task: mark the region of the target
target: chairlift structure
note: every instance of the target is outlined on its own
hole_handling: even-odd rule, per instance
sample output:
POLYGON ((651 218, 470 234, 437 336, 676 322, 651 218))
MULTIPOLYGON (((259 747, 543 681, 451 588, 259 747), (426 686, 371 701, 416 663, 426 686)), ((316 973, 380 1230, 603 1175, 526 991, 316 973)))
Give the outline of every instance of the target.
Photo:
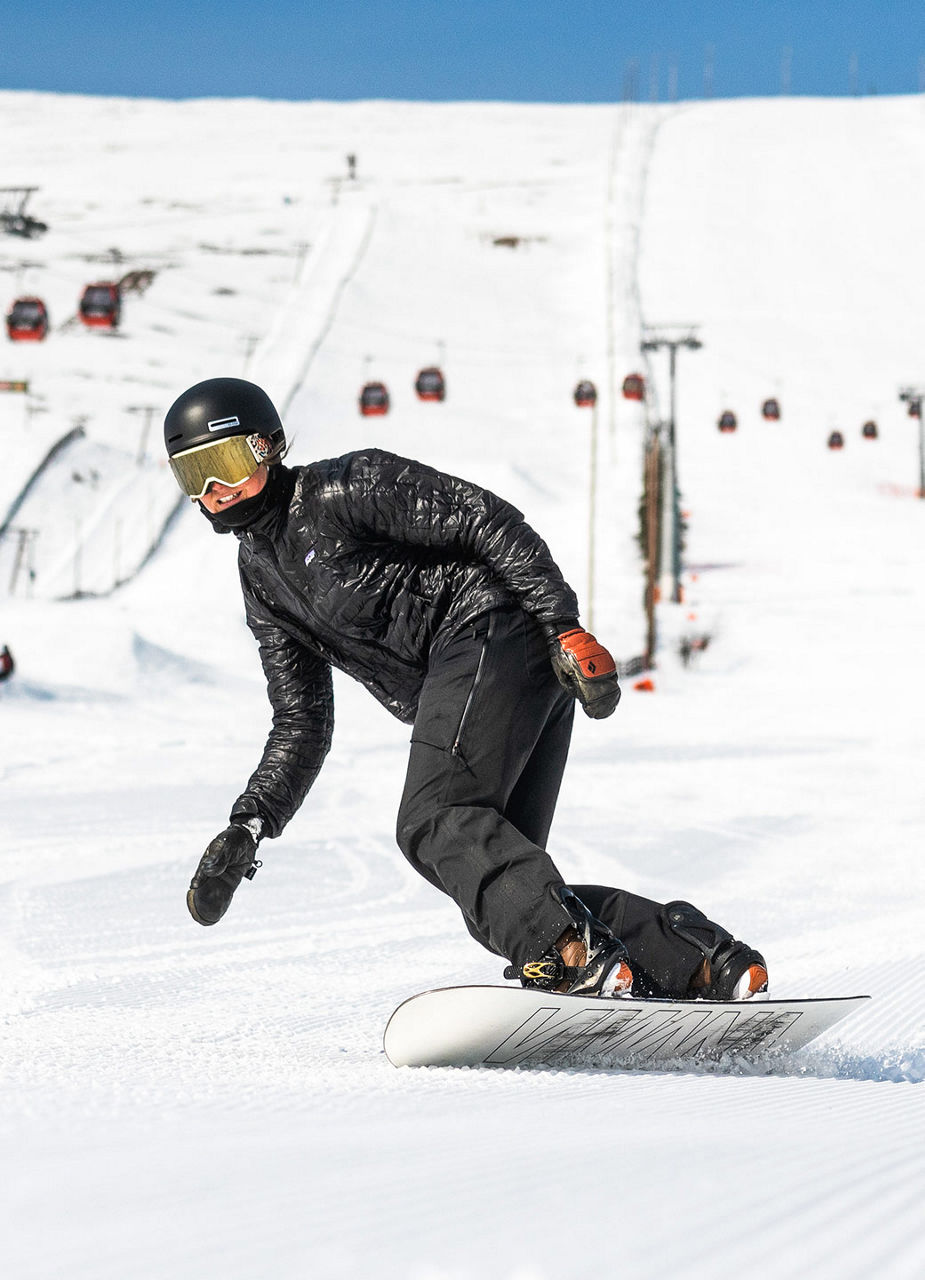
POLYGON ((765 420, 772 421, 776 421, 780 419, 781 414, 779 402, 776 398, 772 397, 764 401, 762 407, 762 416, 765 420))
POLYGON ((919 468, 917 495, 920 500, 925 500, 925 421, 922 416, 922 403, 925 398, 925 390, 920 386, 909 386, 900 390, 899 397, 902 402, 906 403, 909 416, 918 420, 919 468))
POLYGON ((365 383, 361 391, 359 399, 359 409, 362 416, 380 416, 388 413, 390 406, 390 397, 386 386, 381 380, 365 383))
POLYGON ((597 398, 597 390, 594 383, 589 380, 585 379, 578 382, 574 391, 573 396, 575 404, 580 407, 592 407, 596 404, 597 398))
POLYGON ((440 368, 435 366, 430 366, 420 370, 414 383, 416 394, 420 400, 431 402, 442 402, 446 397, 446 385, 444 376, 440 368))
POLYGON ((636 373, 632 373, 625 376, 622 386, 622 393, 625 399, 635 401, 642 401, 645 397, 645 380, 642 374, 636 373))
POLYGON ((39 188, 34 186, 0 188, 0 229, 7 233, 25 238, 33 238, 48 231, 47 224, 27 213, 26 208, 30 198, 39 188))
POLYGON ((8 336, 11 341, 41 341, 47 336, 49 320, 47 309, 42 299, 35 297, 22 297, 15 300, 5 318, 8 336))
POLYGON ((121 292, 118 284, 113 282, 97 282, 86 285, 79 304, 79 318, 86 327, 95 328, 114 329, 118 327, 121 317, 121 292))

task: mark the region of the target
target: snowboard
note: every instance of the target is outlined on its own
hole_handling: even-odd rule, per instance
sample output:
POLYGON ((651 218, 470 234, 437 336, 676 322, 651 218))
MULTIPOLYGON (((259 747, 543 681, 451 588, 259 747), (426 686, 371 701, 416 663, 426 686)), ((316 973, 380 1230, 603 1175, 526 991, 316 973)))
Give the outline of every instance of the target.
POLYGON ((640 998, 597 999, 520 988, 483 985, 433 989, 406 999, 392 1014, 384 1033, 384 1052, 394 1066, 487 1066, 516 1067, 522 1065, 644 1067, 662 1063, 715 1061, 732 1057, 752 1061, 797 1051, 868 1001, 870 996, 794 1000, 686 1001, 640 998))

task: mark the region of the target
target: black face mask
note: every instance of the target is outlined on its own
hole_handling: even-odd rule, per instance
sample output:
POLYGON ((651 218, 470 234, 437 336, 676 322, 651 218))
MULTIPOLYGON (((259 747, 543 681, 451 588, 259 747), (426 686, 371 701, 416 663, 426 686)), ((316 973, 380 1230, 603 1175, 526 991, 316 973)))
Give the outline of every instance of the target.
POLYGON ((215 513, 208 511, 200 500, 199 505, 201 511, 217 533, 224 534, 250 528, 266 514, 279 504, 283 495, 283 468, 277 465, 269 467, 267 480, 262 490, 253 497, 239 501, 226 509, 215 513))

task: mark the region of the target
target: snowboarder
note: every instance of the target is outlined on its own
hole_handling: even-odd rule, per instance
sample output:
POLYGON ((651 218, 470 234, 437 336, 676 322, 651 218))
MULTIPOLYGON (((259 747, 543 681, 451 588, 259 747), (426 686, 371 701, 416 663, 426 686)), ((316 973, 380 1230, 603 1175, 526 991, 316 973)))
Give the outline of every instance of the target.
POLYGON ((237 378, 213 378, 184 391, 165 416, 165 445, 176 480, 218 533, 235 533, 247 622, 257 641, 274 719, 259 763, 231 809, 229 823, 203 853, 187 893, 188 910, 198 923, 212 926, 222 918, 243 878, 254 877, 260 840, 280 834, 311 788, 330 746, 333 714, 332 666, 356 678, 399 719, 413 726, 409 764, 397 822, 397 844, 415 869, 458 904, 471 935, 510 963, 504 975, 531 986, 580 994, 739 998, 767 989, 764 958, 687 902, 656 903, 617 888, 567 884, 545 848, 568 751, 575 700, 594 720, 612 715, 620 698, 617 668, 609 652, 580 625, 578 603, 544 542, 511 504, 474 484, 375 448, 295 468, 284 465, 284 425, 265 390, 237 378))

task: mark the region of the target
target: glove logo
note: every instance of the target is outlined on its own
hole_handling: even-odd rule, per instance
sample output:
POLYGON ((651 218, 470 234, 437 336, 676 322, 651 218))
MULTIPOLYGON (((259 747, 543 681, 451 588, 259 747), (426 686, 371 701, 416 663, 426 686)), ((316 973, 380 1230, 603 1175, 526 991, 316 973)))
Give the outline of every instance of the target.
POLYGON ((612 714, 620 699, 617 667, 610 653, 598 643, 594 636, 578 626, 570 630, 559 633, 551 644, 550 653, 554 669, 562 685, 579 700, 586 714, 595 719, 602 719, 612 714))

